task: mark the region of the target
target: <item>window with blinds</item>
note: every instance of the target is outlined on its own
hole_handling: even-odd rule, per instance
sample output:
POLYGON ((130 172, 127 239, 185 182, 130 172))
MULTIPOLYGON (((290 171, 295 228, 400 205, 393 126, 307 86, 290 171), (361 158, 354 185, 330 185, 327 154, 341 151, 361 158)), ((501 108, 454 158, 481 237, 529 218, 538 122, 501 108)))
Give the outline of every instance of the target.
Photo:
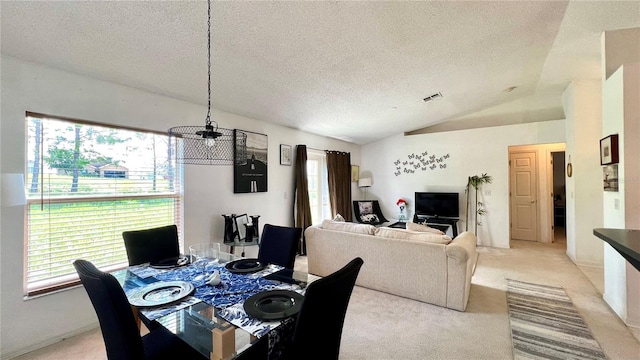
POLYGON ((175 224, 182 235, 182 166, 169 156, 170 139, 164 134, 147 131, 113 127, 89 122, 57 118, 39 114, 27 113, 27 175, 26 180, 27 206, 25 287, 27 295, 34 295, 76 284, 78 280, 72 261, 80 258, 88 260, 106 271, 126 266, 127 258, 121 232, 175 224))

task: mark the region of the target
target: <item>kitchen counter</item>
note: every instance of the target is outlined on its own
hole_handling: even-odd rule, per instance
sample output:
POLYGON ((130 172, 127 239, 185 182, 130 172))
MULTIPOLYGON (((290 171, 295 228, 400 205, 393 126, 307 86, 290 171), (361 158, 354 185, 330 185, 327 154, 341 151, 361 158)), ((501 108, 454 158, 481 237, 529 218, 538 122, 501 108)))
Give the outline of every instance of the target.
POLYGON ((594 235, 608 243, 640 272, 640 230, 622 229, 597 228, 593 230, 594 235))

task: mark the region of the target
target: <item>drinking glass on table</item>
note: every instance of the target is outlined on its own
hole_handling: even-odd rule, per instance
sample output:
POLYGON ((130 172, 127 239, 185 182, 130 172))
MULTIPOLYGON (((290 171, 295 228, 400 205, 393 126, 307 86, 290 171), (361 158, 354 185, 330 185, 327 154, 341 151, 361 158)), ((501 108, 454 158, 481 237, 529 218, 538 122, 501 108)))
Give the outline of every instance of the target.
POLYGON ((208 263, 217 259, 220 253, 220 243, 202 243, 200 244, 196 244, 189 247, 190 258, 191 262, 197 269, 203 273, 205 272, 205 268, 208 263))

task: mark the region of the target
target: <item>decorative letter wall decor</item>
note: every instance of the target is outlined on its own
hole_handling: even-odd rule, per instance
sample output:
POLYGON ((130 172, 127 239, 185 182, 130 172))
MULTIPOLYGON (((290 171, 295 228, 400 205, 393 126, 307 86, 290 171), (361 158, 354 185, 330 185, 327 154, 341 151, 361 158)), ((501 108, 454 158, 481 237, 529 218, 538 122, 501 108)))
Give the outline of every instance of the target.
POLYGON ((237 134, 239 132, 246 134, 246 138, 235 136, 234 155, 234 193, 267 192, 267 168, 268 140, 267 135, 261 134, 235 129, 233 133, 237 134))

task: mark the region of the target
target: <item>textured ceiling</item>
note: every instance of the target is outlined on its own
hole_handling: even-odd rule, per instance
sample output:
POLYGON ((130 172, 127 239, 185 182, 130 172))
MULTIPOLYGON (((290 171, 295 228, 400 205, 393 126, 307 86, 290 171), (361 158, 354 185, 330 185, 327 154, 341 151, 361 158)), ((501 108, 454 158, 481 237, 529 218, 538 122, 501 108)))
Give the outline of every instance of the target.
MULTIPOLYGON (((225 111, 355 143, 363 144, 400 132, 424 132, 431 128, 459 128, 562 119, 561 93, 571 80, 600 78, 600 35, 602 31, 640 26, 640 2, 492 1, 468 2, 322 2, 230 1, 212 3, 212 106, 225 111), (443 96, 425 104, 421 99, 440 91, 443 96), (518 87, 509 93, 504 89, 518 87)), ((112 1, 63 1, 45 2, 1 1, 0 5, 2 54, 200 104, 206 105, 206 2, 112 1)), ((204 124, 204 112, 202 119, 189 119, 192 125, 204 124)))

